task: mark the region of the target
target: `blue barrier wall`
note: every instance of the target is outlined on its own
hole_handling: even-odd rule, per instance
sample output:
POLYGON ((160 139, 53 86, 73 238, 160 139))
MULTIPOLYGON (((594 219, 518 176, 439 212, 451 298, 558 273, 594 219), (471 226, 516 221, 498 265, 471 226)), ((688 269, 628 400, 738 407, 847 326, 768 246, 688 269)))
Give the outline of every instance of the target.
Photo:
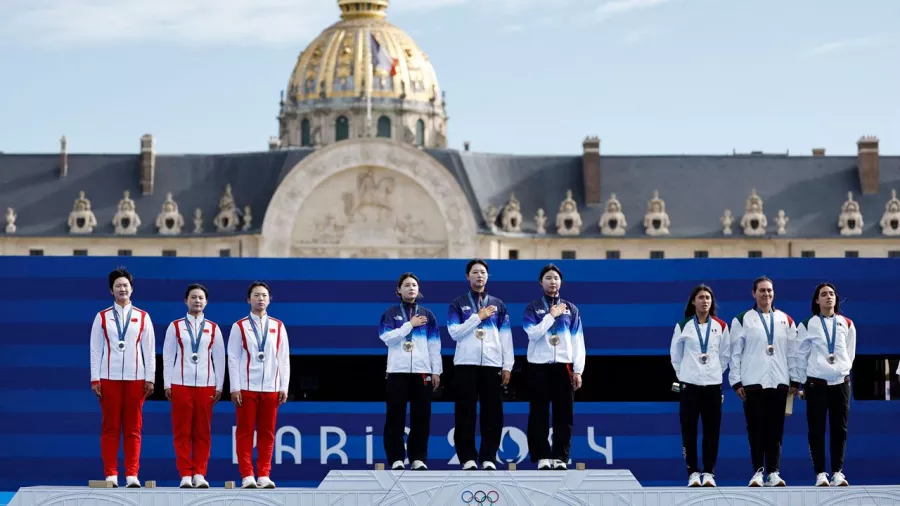
MULTIPOLYGON (((185 285, 201 281, 211 290, 207 317, 226 327, 247 313, 246 290, 251 280, 265 280, 272 288, 271 314, 288 324, 292 354, 387 354, 377 337, 377 324, 386 306, 395 302, 394 289, 398 273, 411 269, 421 278, 424 301, 444 326, 448 301, 468 288, 464 278, 465 260, 316 260, 50 257, 0 257, 2 339, 0 354, 0 491, 35 484, 79 484, 103 476, 99 456, 99 405, 89 389, 88 338, 93 314, 111 304, 105 277, 110 269, 122 263, 135 275, 134 302, 154 319, 159 353, 167 323, 183 315, 185 285)), ((859 328, 858 354, 900 354, 900 323, 896 320, 898 263, 888 259, 708 259, 633 261, 555 261, 564 272, 563 296, 580 305, 589 355, 667 355, 673 324, 681 318, 690 288, 702 281, 715 289, 720 317, 730 322, 733 315, 751 306, 750 284, 761 273, 775 279, 776 306, 799 320, 808 315, 811 290, 823 279, 837 283, 844 311, 859 328)), ((273 479, 281 485, 314 485, 331 469, 356 469, 383 461, 381 434, 384 407, 379 403, 292 402, 281 408, 273 479)), ((677 403, 577 403, 572 458, 594 468, 629 468, 644 485, 684 484, 677 403)), ((898 421, 900 403, 854 400, 850 421, 850 443, 845 469, 853 484, 900 483, 898 421)), ((520 326, 525 305, 540 294, 536 278, 544 261, 490 261, 489 291, 508 303, 518 355, 528 343, 520 326)), ((141 476, 164 485, 177 483, 168 403, 146 403, 141 476)), ((741 403, 726 389, 718 478, 719 484, 745 484, 751 474, 741 403)), ((804 405, 799 401, 787 422, 782 473, 791 484, 809 484, 813 478, 807 450, 804 405)), ((215 482, 239 479, 233 455, 234 408, 224 401, 215 407, 212 461, 208 477, 215 482)), ((456 463, 449 433, 453 427, 452 402, 434 404, 429 464, 433 470, 451 467, 456 463)), ((529 469, 525 437, 527 403, 507 403, 501 462, 519 462, 529 469)), ((453 345, 442 326, 443 354, 452 355, 453 345)))

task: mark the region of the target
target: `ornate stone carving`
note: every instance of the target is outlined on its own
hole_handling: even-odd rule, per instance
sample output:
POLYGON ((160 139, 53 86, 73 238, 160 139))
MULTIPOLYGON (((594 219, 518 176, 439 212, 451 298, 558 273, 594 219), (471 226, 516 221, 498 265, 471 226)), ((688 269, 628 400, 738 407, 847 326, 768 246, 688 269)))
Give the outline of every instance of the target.
POLYGON ((198 234, 203 233, 203 220, 202 211, 200 208, 196 208, 194 214, 194 218, 193 222, 194 224, 194 228, 193 233, 198 234))
POLYGON ((130 191, 123 191, 123 197, 119 202, 117 206, 117 211, 113 218, 112 222, 115 230, 115 234, 120 235, 135 235, 141 224, 141 220, 136 212, 136 207, 134 202, 130 197, 130 191))
POLYGON ((776 234, 779 235, 786 235, 786 226, 790 219, 785 215, 784 209, 780 209, 777 214, 775 221, 777 227, 776 234))
POLYGON ((665 236, 669 234, 670 219, 665 209, 665 202, 659 198, 659 194, 658 190, 654 190, 653 197, 648 203, 648 211, 645 215, 643 224, 647 235, 654 236, 665 236))
POLYGON ((864 224, 862 215, 858 203, 854 201, 852 192, 848 192, 848 200, 843 203, 840 214, 838 224, 841 236, 856 236, 861 235, 864 224))
POLYGON ((173 199, 173 194, 168 192, 165 200, 161 207, 161 211, 157 216, 155 224, 160 235, 176 235, 180 234, 184 223, 184 218, 179 212, 177 203, 173 199))
POLYGON ((732 229, 731 227, 733 223, 733 217, 730 209, 725 209, 724 213, 720 220, 723 226, 723 235, 732 235, 732 229))
POLYGON ((740 224, 743 229, 744 235, 751 236, 762 236, 766 234, 767 219, 763 211, 763 201, 758 195, 755 189, 751 189, 751 193, 746 202, 745 207, 745 213, 741 219, 740 224))
POLYGON ((882 229, 882 234, 886 236, 900 236, 900 199, 897 198, 897 191, 892 189, 892 196, 885 206, 885 211, 880 221, 880 225, 882 229))
MULTIPOLYGON (((263 218, 259 255, 263 257, 286 257, 301 248, 294 247, 293 242, 308 240, 285 233, 301 225, 300 220, 315 221, 301 215, 301 209, 314 192, 320 196, 318 188, 326 180, 349 169, 364 167, 378 167, 408 177, 417 185, 415 191, 421 192, 423 198, 439 212, 444 230, 434 230, 434 225, 429 225, 429 236, 445 241, 447 257, 456 258, 470 258, 476 255, 477 222, 467 199, 455 178, 435 159, 410 146, 382 138, 366 138, 351 142, 331 144, 307 156, 289 172, 275 192, 263 218), (367 153, 367 161, 363 163, 363 152, 367 153)), ((333 215, 337 226, 344 226, 339 217, 343 213, 340 209, 333 215)), ((378 242, 385 243, 391 239, 382 232, 378 242)), ((354 231, 363 230, 367 223, 353 225, 354 231)), ((358 240, 345 229, 343 233, 354 240, 358 240)), ((397 225, 388 223, 392 231, 397 225)))
POLYGON ((239 222, 239 216, 236 204, 232 194, 231 184, 227 184, 224 192, 219 201, 219 212, 214 219, 214 224, 218 232, 224 232, 231 233, 237 230, 239 222))
POLYGON ((243 214, 242 231, 249 231, 252 225, 252 217, 251 208, 248 204, 244 208, 243 214))
POLYGON ((566 194, 566 198, 561 202, 558 213, 556 217, 557 234, 565 236, 575 236, 580 234, 583 223, 577 208, 577 204, 572 197, 572 190, 568 189, 566 194))
POLYGON ((17 214, 15 212, 13 208, 7 208, 6 217, 6 226, 5 230, 7 234, 14 234, 17 229, 15 222, 17 218, 17 214))
POLYGON ((501 225, 504 232, 521 232, 522 215, 520 211, 520 205, 513 192, 511 193, 508 201, 504 206, 502 212, 501 225))
POLYGON ((601 216, 599 224, 602 235, 615 236, 622 236, 626 234, 627 223, 625 215, 621 210, 621 203, 613 192, 607 202, 604 213, 601 216))
POLYGON ((73 210, 69 213, 68 224, 71 234, 90 234, 97 225, 97 221, 95 216, 91 209, 91 204, 89 200, 85 198, 85 192, 80 190, 79 197, 74 201, 73 210))
POLYGON ((493 205, 489 205, 485 211, 484 218, 489 229, 493 233, 498 232, 497 221, 499 214, 498 209, 493 205))
POLYGON ((537 234, 542 235, 546 234, 546 230, 545 225, 546 225, 547 217, 543 209, 539 208, 535 216, 536 232, 537 234))

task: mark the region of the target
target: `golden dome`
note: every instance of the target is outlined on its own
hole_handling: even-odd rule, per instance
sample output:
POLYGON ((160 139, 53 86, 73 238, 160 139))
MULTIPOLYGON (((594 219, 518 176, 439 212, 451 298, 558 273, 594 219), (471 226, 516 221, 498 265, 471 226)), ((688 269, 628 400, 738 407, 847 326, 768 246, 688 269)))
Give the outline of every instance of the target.
POLYGON ((393 99, 433 103, 439 107, 442 103, 440 90, 435 72, 427 56, 405 32, 386 21, 386 10, 390 0, 337 0, 342 20, 325 29, 300 55, 290 78, 286 100, 296 105, 321 99, 338 99, 365 98, 371 51, 367 37, 369 32, 381 47, 385 49, 395 64, 394 72, 382 67, 374 69, 372 100, 393 99))

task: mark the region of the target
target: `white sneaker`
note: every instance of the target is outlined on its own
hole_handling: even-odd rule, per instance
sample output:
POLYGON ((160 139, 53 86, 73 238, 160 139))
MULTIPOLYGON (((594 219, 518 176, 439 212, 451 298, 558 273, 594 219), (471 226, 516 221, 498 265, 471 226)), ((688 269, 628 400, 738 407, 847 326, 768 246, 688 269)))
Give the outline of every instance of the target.
POLYGON ((490 461, 486 461, 482 463, 482 469, 485 470, 496 470, 496 467, 494 463, 490 461))
POLYGON ((829 486, 829 482, 827 473, 823 472, 817 475, 815 485, 817 487, 825 487, 829 486))
POLYGON ((700 473, 696 472, 694 472, 689 476, 688 487, 700 487, 701 485, 701 477, 700 473))
POLYGON ((715 487, 717 486, 713 475, 709 473, 703 473, 702 478, 702 486, 705 487, 715 487))
POLYGON ((196 488, 209 488, 209 483, 205 479, 203 475, 199 474, 195 474, 193 478, 193 486, 196 488))
POLYGON ((114 488, 118 488, 118 476, 116 475, 110 475, 112 476, 107 476, 104 481, 110 482, 112 483, 114 488))
POLYGON ((268 476, 263 476, 258 479, 257 484, 258 488, 271 489, 277 488, 275 484, 268 476))
POLYGON ((477 468, 477 464, 474 460, 470 460, 466 462, 465 462, 462 469, 465 470, 476 470, 477 468))
POLYGON ((427 466, 426 465, 423 461, 419 460, 415 460, 412 464, 412 470, 423 470, 421 471, 427 470, 427 466))
POLYGON ((750 481, 748 485, 750 487, 763 487, 763 472, 760 468, 753 476, 750 481))
POLYGON ((392 470, 396 471, 397 470, 403 470, 405 469, 405 465, 403 461, 399 460, 397 461, 396 461, 392 464, 391 469, 392 470))
POLYGON ((832 477, 831 486, 850 486, 844 475, 841 471, 839 471, 834 473, 832 477))
POLYGON ((537 470, 549 470, 552 468, 551 461, 550 459, 540 459, 538 462, 537 470))
POLYGON ((778 470, 769 474, 766 484, 767 487, 785 487, 786 485, 785 480, 781 479, 778 470))
POLYGON ((126 476, 126 488, 141 488, 141 484, 139 480, 136 476, 126 476))
POLYGON ((179 488, 193 488, 193 484, 192 479, 190 476, 183 476, 180 483, 179 488))
POLYGON ((567 470, 567 466, 566 462, 558 459, 554 459, 553 462, 553 469, 556 470, 567 470))
POLYGON ((257 483, 254 477, 252 476, 247 476, 242 479, 242 483, 241 488, 246 489, 257 488, 257 483))

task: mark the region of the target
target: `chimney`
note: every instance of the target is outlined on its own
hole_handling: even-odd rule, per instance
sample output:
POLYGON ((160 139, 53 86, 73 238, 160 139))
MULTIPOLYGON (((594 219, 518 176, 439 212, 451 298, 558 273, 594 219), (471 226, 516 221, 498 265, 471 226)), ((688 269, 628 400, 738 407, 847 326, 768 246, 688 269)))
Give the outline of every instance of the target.
POLYGON ((601 205, 601 178, 600 155, 600 138, 595 136, 586 138, 583 143, 583 176, 585 196, 585 201, 587 205, 601 205))
POLYGON ((68 167, 67 154, 67 140, 66 136, 63 136, 60 141, 60 161, 59 165, 60 173, 60 177, 63 178, 67 176, 68 167))
POLYGON ((144 195, 149 195, 153 194, 155 173, 155 142, 152 135, 148 133, 141 137, 141 152, 140 156, 141 182, 142 190, 144 195))
POLYGON ((464 141, 464 151, 468 152, 469 150, 470 152, 470 142, 468 141, 464 141))
POLYGON ((824 157, 826 152, 825 148, 813 148, 812 151, 812 155, 815 157, 824 157))
POLYGON ((879 190, 879 141, 877 137, 873 136, 863 136, 858 141, 858 169, 861 188, 863 195, 868 195, 877 194, 879 190))
POLYGON ((268 143, 269 147, 269 151, 275 151, 281 148, 281 142, 279 138, 274 136, 270 136, 269 139, 268 143))

